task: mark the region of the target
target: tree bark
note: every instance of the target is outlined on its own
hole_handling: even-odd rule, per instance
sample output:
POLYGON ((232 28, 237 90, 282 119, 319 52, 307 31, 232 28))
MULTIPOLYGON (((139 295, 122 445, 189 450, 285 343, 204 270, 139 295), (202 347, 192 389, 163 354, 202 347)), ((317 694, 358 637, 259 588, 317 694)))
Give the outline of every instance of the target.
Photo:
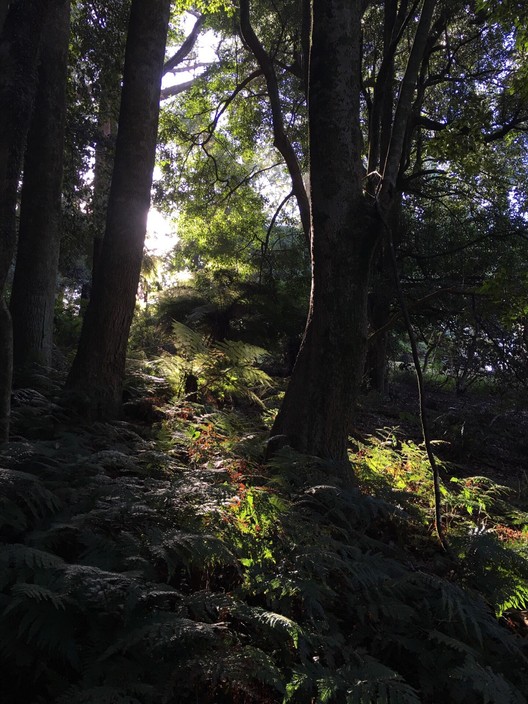
MULTIPOLYGON (((347 442, 364 367, 367 348, 367 304, 372 258, 380 238, 387 235, 387 220, 395 203, 397 175, 404 155, 405 140, 418 76, 436 0, 424 0, 423 6, 393 119, 384 172, 376 176, 376 184, 365 178, 362 163, 362 136, 360 128, 361 30, 362 0, 312 0, 312 39, 309 76, 309 123, 311 194, 312 288, 308 320, 303 341, 282 406, 271 431, 278 441, 270 444, 272 449, 279 444, 288 444, 299 451, 333 460, 341 468, 346 482, 352 479, 347 459, 347 442)), ((381 110, 374 129, 384 122, 385 111, 381 110)))
POLYGON ((367 346, 367 300, 370 264, 379 229, 374 210, 363 195, 361 153, 362 139, 359 122, 361 2, 346 0, 314 0, 309 85, 309 122, 312 228, 312 290, 308 320, 303 341, 283 403, 272 430, 272 435, 283 435, 288 443, 299 451, 335 460, 347 471, 347 440, 352 413, 362 374, 367 346))
POLYGON ((134 311, 136 294, 140 274, 155 156, 162 71, 171 0, 133 0, 128 31, 119 122, 114 165, 105 232, 97 274, 84 321, 77 353, 67 383, 70 396, 90 419, 114 417, 120 412, 128 335, 134 311))
POLYGON ((16 211, 19 181, 26 138, 30 122, 36 87, 36 67, 42 26, 50 0, 19 0, 10 6, 0 38, 0 442, 7 440, 9 433, 10 401, 12 377, 12 323, 5 298, 7 281, 16 246, 16 211))
POLYGON ((69 0, 64 0, 51 6, 45 22, 41 46, 36 100, 27 142, 20 210, 20 220, 17 255, 10 306, 13 322, 14 364, 15 372, 20 375, 17 380, 24 383, 26 374, 30 372, 32 365, 47 368, 51 366, 53 335, 53 322, 60 240, 60 225, 67 73, 70 5, 69 0))

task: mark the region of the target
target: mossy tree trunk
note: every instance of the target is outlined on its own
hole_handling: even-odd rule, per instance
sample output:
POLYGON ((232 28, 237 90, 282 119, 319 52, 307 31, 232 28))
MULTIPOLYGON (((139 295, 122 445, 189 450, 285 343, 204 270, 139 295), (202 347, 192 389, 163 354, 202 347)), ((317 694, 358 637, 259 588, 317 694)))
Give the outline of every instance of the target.
POLYGON ((89 418, 105 418, 117 415, 120 411, 128 336, 133 315, 142 259, 156 147, 160 90, 170 5, 170 0, 133 0, 128 31, 115 158, 104 237, 90 301, 84 319, 78 350, 67 381, 67 389, 89 418))
POLYGON ((17 256, 10 306, 13 321, 14 369, 20 383, 24 382, 33 364, 48 369, 51 365, 53 334, 53 322, 60 240, 60 227, 66 97, 70 4, 69 0, 61 0, 50 7, 44 26, 40 54, 37 95, 27 142, 21 198, 17 256))

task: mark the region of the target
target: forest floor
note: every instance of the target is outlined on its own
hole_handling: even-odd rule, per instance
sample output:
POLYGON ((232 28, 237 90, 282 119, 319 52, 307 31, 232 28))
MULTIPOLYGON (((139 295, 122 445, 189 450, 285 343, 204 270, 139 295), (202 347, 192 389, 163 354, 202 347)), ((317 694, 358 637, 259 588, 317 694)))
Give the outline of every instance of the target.
POLYGON ((326 467, 311 466, 309 458, 283 456, 271 473, 260 461, 267 431, 255 410, 243 405, 238 411, 162 401, 157 395, 133 400, 126 420, 88 425, 70 417, 57 400, 28 388, 14 391, 12 440, 0 449, 0 561, 6 569, 0 588, 0 665, 15 672, 7 704, 181 704, 256 704, 346 702, 390 701, 414 704, 444 702, 526 702, 523 680, 528 646, 527 478, 528 406, 519 395, 477 390, 460 397, 436 385, 428 389, 426 402, 435 450, 441 460, 454 545, 465 562, 457 568, 441 551, 433 532, 430 473, 422 451, 415 385, 404 373, 392 381, 385 397, 370 392, 361 399, 353 435, 360 490, 346 493, 335 487, 326 467), (486 599, 486 608, 459 589, 457 583, 486 599), (441 688, 431 674, 437 661, 445 676, 441 688), (505 500, 499 484, 511 488, 505 500))

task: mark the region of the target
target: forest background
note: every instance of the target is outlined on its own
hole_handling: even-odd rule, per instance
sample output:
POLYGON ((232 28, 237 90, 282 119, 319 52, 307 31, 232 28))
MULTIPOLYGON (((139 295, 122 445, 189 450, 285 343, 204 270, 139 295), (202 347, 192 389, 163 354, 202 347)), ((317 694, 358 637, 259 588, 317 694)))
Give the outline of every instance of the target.
POLYGON ((0 400, 2 515, 0 654, 12 673, 7 702, 437 702, 526 702, 527 525, 526 388, 528 358, 526 133, 528 116, 526 11, 516 2, 294 0, 221 2, 19 0, 3 3, 0 12, 0 400), (174 240, 163 254, 144 248, 151 200, 174 240), (208 55, 196 49, 207 32, 208 55))

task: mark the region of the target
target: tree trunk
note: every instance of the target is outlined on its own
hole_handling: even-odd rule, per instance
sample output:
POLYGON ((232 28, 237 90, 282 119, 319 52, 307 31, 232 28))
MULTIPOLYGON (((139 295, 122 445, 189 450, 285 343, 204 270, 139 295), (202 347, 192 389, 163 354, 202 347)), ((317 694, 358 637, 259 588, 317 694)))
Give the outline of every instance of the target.
POLYGON ((347 440, 364 366, 367 349, 367 301, 372 257, 380 237, 387 236, 387 222, 394 206, 398 174, 401 166, 417 82, 436 0, 424 0, 393 116, 383 173, 365 175, 362 163, 362 136, 360 126, 361 30, 362 0, 312 0, 312 40, 309 76, 309 116, 312 264, 312 291, 308 321, 302 345, 283 403, 272 430, 278 441, 270 444, 270 451, 278 444, 287 443, 299 451, 335 460, 342 468, 345 479, 350 479, 347 458, 347 440))
POLYGON ((20 374, 19 381, 23 382, 32 365, 47 368, 51 366, 53 335, 53 321, 60 239, 60 225, 67 70, 69 35, 70 0, 65 0, 50 7, 45 23, 41 45, 37 95, 26 150, 20 211, 20 221, 16 264, 10 305, 13 322, 14 361, 15 372, 20 374))
POLYGON ((18 187, 25 143, 34 101, 36 86, 35 70, 43 22, 50 1, 46 0, 19 0, 10 6, 0 38, 0 442, 8 440, 12 373, 12 330, 11 319, 5 299, 8 276, 16 246, 16 211, 18 187))
POLYGON ((309 101, 312 231, 312 292, 306 331, 287 392, 272 431, 272 435, 284 435, 286 442, 299 451, 335 460, 347 469, 347 440, 351 418, 363 370, 367 346, 367 301, 370 264, 380 226, 373 209, 363 194, 362 141, 359 123, 361 0, 314 0, 310 66, 309 101))
POLYGON ((133 0, 128 31, 121 102, 114 168, 109 199, 105 235, 91 298, 85 316, 78 350, 67 383, 67 390, 90 419, 116 416, 120 411, 128 335, 134 311, 136 294, 140 273, 155 156, 161 80, 170 5, 170 0, 133 0))
POLYGON ((321 240, 317 248, 321 261, 314 261, 313 282, 310 311, 304 338, 283 403, 272 430, 272 435, 285 435, 289 445, 304 453, 335 460, 347 471, 347 440, 350 429, 353 411, 362 377, 367 347, 367 302, 370 264, 373 236, 368 234, 373 231, 370 214, 366 213, 363 219, 358 218, 356 211, 357 224, 344 223, 335 231, 330 220, 325 228, 313 228, 314 236, 321 240), (333 243, 327 234, 321 230, 331 230, 337 235, 333 243))
POLYGON ((3 29, 9 8, 10 4, 10 0, 0 0, 0 34, 3 30, 3 29))

